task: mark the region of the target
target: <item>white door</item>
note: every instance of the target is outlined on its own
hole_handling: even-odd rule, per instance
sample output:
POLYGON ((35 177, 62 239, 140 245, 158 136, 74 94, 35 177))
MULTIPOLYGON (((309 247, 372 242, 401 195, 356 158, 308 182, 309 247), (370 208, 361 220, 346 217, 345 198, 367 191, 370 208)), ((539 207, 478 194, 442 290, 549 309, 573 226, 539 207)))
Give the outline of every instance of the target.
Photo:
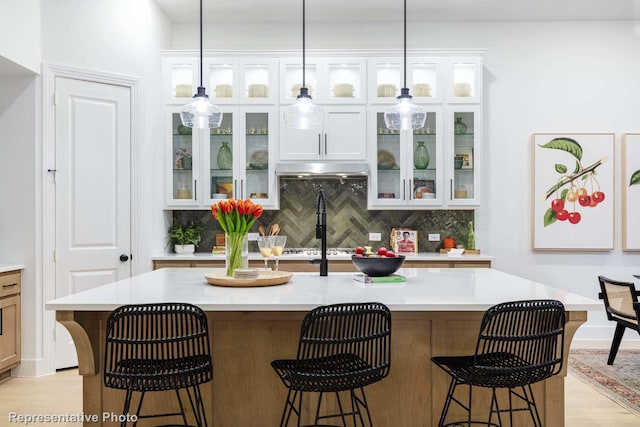
POLYGON ((328 160, 355 160, 366 161, 366 111, 365 107, 340 107, 334 106, 327 109, 325 114, 323 150, 324 158, 328 160))
MULTIPOLYGON (((56 140, 56 298, 68 295, 128 277, 131 273, 130 255, 131 251, 130 208, 131 98, 130 89, 126 87, 65 78, 56 78, 55 136, 56 140)), ((77 365, 76 351, 70 336, 64 327, 56 323, 56 369, 77 365)))

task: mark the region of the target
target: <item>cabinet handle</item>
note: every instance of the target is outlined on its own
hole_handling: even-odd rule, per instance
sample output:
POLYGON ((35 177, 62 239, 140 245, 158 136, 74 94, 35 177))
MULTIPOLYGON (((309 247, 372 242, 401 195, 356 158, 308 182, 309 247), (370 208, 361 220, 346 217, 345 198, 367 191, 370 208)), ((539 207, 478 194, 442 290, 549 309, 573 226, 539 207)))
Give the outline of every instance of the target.
POLYGON ((18 285, 18 283, 12 283, 10 284, 5 284, 1 287, 4 289, 4 288, 8 288, 13 287, 18 285))
POLYGON ((198 201, 197 200, 197 193, 198 195, 197 188, 197 180, 198 179, 194 180, 194 200, 198 201))
POLYGON ((321 155, 321 134, 318 134, 318 154, 321 155))
POLYGON ((4 309, 0 308, 0 336, 4 335, 3 334, 3 327, 2 318, 3 320, 2 311, 4 309))
POLYGON ((412 192, 413 184, 413 179, 409 180, 408 181, 408 188, 409 200, 412 200, 413 198, 413 190, 412 192))
POLYGON ((327 154, 327 135, 325 132, 324 137, 324 153, 326 157, 327 154))
POLYGON ((240 182, 240 198, 244 198, 244 179, 241 179, 240 182))
POLYGON ((407 180, 403 179, 403 185, 402 183, 403 189, 403 193, 402 200, 406 200, 406 181, 407 180))
POLYGON ((237 187, 238 182, 237 178, 235 181, 234 179, 233 192, 234 198, 238 198, 237 190, 238 186, 237 187))
POLYGON ((450 200, 453 200, 453 179, 450 179, 450 200))

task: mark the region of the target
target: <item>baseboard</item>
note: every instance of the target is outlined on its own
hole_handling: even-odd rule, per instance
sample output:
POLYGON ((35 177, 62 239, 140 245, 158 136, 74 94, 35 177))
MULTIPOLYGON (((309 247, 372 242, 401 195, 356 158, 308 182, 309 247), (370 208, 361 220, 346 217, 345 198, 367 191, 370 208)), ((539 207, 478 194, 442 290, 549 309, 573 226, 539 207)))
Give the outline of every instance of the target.
POLYGON ((12 370, 12 377, 36 377, 54 374, 55 370, 50 369, 49 364, 43 359, 22 359, 20 365, 12 370))
MULTIPOLYGON (((570 348, 573 349, 610 349, 612 340, 612 338, 607 340, 591 339, 573 339, 570 348)), ((620 346, 620 349, 640 349, 640 340, 636 339, 623 339, 620 346)))

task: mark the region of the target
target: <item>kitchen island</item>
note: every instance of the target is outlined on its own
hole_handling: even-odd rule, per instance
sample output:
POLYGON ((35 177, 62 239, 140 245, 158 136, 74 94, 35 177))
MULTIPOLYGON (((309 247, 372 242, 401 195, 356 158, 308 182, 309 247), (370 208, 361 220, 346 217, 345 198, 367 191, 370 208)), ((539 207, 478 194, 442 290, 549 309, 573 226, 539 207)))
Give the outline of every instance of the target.
MULTIPOLYGON (((257 288, 224 288, 207 284, 203 275, 213 271, 208 268, 173 268, 157 270, 49 302, 46 307, 57 311, 56 318, 70 331, 77 349, 80 373, 83 377, 83 409, 85 414, 120 413, 125 393, 103 387, 101 378, 105 321, 110 311, 121 305, 160 302, 190 302, 205 310, 209 319, 214 377, 203 389, 209 424, 215 427, 278 426, 286 391, 269 364, 274 359, 295 357, 301 321, 307 311, 317 306, 341 302, 378 301, 388 305, 392 312, 392 362, 390 374, 385 380, 369 387, 366 394, 377 426, 422 427, 436 425, 446 394, 449 377, 431 363, 430 358, 436 355, 453 355, 473 353, 480 320, 486 309, 499 302, 529 299, 558 299, 564 303, 567 311, 565 358, 575 331, 587 319, 587 310, 601 310, 601 304, 597 301, 492 269, 402 269, 398 272, 407 276, 407 282, 369 285, 353 281, 351 273, 331 273, 326 277, 308 273, 296 273, 286 285, 257 288)), ((533 387, 545 426, 564 426, 564 388, 566 364, 561 374, 533 387)), ((145 411, 173 404, 173 393, 146 396, 145 411)), ((474 393, 475 409, 488 408, 489 394, 474 393)), ((523 421, 516 417, 515 425, 522 425, 523 421)))

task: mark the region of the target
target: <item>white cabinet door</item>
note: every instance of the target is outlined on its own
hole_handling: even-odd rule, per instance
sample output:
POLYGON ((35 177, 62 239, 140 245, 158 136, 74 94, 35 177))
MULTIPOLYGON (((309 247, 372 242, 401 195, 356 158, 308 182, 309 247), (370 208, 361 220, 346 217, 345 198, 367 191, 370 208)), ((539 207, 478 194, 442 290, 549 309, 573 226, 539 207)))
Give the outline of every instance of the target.
POLYGON ((447 153, 446 168, 449 187, 447 201, 448 206, 471 207, 480 206, 481 184, 482 146, 481 108, 477 106, 469 106, 459 105, 448 107, 446 121, 446 137, 447 153))
POLYGON ((366 111, 365 107, 333 107, 325 109, 325 119, 323 137, 323 158, 327 160, 366 160, 366 111))
POLYGON ((322 151, 322 130, 301 130, 288 128, 284 122, 282 110, 280 108, 280 131, 279 146, 280 160, 284 161, 295 160, 320 160, 322 151))

